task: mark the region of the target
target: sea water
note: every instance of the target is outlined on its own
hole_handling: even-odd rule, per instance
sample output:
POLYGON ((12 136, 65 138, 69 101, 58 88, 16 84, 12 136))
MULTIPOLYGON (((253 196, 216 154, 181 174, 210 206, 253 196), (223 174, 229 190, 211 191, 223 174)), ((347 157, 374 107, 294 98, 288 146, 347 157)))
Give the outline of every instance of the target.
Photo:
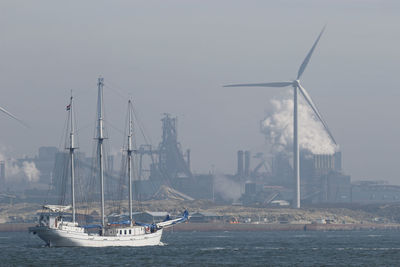
POLYGON ((0 266, 153 266, 182 266, 186 265, 199 266, 314 266, 400 266, 400 231, 379 231, 343 231, 311 232, 295 231, 259 232, 165 232, 160 246, 137 248, 122 247, 98 248, 83 248, 79 247, 67 248, 47 248, 38 237, 26 232, 0 233, 0 266))

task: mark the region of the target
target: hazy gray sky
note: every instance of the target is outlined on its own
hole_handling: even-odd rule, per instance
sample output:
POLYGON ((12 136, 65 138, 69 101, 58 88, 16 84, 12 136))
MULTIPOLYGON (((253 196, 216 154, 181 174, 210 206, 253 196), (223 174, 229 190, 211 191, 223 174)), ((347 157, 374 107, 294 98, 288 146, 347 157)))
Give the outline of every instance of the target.
MULTIPOLYGON (((235 171, 236 150, 249 148, 255 151, 263 147, 264 138, 259 129, 259 122, 265 115, 272 97, 286 94, 287 90, 255 88, 220 88, 225 83, 262 82, 295 78, 298 68, 322 27, 327 22, 327 28, 302 79, 303 85, 310 93, 320 109, 342 149, 345 171, 355 179, 378 179, 400 184, 398 165, 400 160, 399 91, 400 4, 396 1, 375 0, 289 1, 98 1, 28 1, 2 0, 0 4, 0 77, 1 89, 0 106, 4 107, 31 125, 30 129, 24 129, 16 122, 0 113, 0 149, 9 156, 34 155, 41 144, 59 146, 66 114, 65 108, 71 89, 75 91, 81 150, 90 153, 94 128, 97 76, 103 75, 106 83, 114 90, 105 88, 106 116, 114 127, 123 129, 128 95, 132 95, 137 110, 153 143, 157 145, 161 137, 161 113, 168 112, 179 117, 179 136, 183 147, 191 147, 193 168, 196 172, 207 172, 213 163, 219 171, 228 172, 235 171)), ((109 128, 112 151, 117 151, 122 143, 122 136, 117 130, 109 128)))

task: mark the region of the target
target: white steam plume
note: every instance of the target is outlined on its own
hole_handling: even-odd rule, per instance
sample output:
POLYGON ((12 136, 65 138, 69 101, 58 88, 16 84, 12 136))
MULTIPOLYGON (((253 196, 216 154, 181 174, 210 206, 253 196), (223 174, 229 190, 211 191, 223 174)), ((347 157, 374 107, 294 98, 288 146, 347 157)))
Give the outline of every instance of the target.
POLYGON ((39 171, 36 167, 35 163, 33 162, 24 161, 22 167, 22 169, 25 175, 29 182, 37 182, 39 179, 40 172, 39 171))
MULTIPOLYGON (((275 99, 271 100, 272 110, 261 123, 261 129, 265 136, 268 143, 272 145, 274 151, 291 151, 293 148, 293 97, 288 97, 290 98, 279 100, 275 99)), ((299 101, 298 108, 299 138, 299 143, 300 149, 307 150, 315 154, 333 154, 337 150, 337 146, 332 141, 319 120, 318 120, 309 106, 301 101, 299 101)))
POLYGON ((6 158, 1 152, 0 154, 0 161, 4 161, 5 163, 5 177, 7 182, 16 183, 27 181, 30 182, 36 182, 39 180, 40 172, 36 167, 35 163, 33 162, 27 161, 23 161, 21 166, 17 162, 15 159, 6 158))
POLYGON ((240 184, 220 174, 216 174, 214 177, 214 189, 215 193, 219 194, 224 200, 233 202, 238 200, 240 198, 241 194, 241 188, 240 184))

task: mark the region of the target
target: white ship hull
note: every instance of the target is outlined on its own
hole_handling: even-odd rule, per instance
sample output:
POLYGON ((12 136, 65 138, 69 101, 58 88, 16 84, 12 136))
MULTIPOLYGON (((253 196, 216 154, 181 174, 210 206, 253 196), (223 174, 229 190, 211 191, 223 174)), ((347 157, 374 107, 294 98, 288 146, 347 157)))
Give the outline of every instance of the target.
POLYGON ((46 242, 46 244, 52 247, 98 247, 121 246, 129 246, 133 247, 146 246, 155 246, 160 244, 163 229, 160 229, 153 233, 148 233, 140 235, 124 236, 110 236, 95 234, 90 234, 83 232, 79 232, 57 229, 53 229, 46 226, 38 226, 30 228, 30 232, 32 232, 46 242))

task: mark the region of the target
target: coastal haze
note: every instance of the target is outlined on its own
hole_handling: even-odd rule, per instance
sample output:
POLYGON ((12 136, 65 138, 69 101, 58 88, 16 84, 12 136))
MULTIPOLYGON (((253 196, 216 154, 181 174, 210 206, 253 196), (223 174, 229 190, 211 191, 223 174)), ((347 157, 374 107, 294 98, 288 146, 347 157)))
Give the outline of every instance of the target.
POLYGON ((400 60, 400 2, 392 0, 175 1, 41 1, 13 1, 0 1, 0 249, 0 257, 6 265, 40 265, 44 262, 74 264, 109 264, 182 265, 238 264, 291 266, 296 265, 375 265, 392 266, 399 262, 400 204, 398 103, 400 96, 397 74, 400 60), (47 247, 62 247, 56 251, 47 247))
POLYGON ((99 75, 105 78, 105 99, 106 117, 114 127, 108 127, 112 154, 120 151, 127 101, 130 96, 153 144, 160 141, 160 119, 165 111, 179 117, 179 141, 192 150, 192 167, 194 172, 207 172, 214 166, 220 172, 234 172, 235 154, 238 149, 264 150, 265 136, 260 130, 260 121, 275 111, 273 102, 290 100, 290 89, 244 88, 221 88, 222 84, 242 82, 285 80, 293 79, 299 65, 322 26, 327 22, 327 28, 302 79, 303 86, 308 89, 328 123, 344 155, 344 170, 355 180, 385 180, 393 184, 399 184, 397 163, 399 159, 399 135, 397 103, 400 96, 397 78, 400 38, 398 10, 400 6, 396 1, 260 1, 247 2, 233 1, 203 1, 198 3, 183 1, 91 1, 62 3, 51 1, 2 1, 0 5, 1 57, 1 106, 12 112, 31 127, 27 129, 3 114, 0 118, 1 127, 0 136, 1 153, 8 158, 35 155, 39 146, 60 146, 66 114, 65 109, 72 89, 75 97, 80 150, 91 153, 96 103, 96 82, 99 75))
MULTIPOLYGON (((1 82, 2 86, 1 105, 11 111, 32 127, 27 130, 5 116, 0 116, 2 153, 12 157, 35 154, 39 145, 59 145, 65 116, 64 111, 72 88, 76 97, 78 127, 86 127, 79 132, 81 150, 90 151, 93 126, 95 112, 96 79, 101 74, 113 88, 120 88, 119 94, 106 90, 106 106, 107 116, 117 128, 123 125, 126 97, 130 94, 154 144, 159 140, 159 120, 162 113, 167 112, 179 116, 180 141, 193 150, 193 169, 200 172, 208 171, 213 163, 220 171, 231 172, 234 161, 235 150, 249 147, 257 149, 264 144, 264 137, 259 130, 259 123, 271 107, 271 97, 284 98, 290 89, 254 89, 238 90, 219 87, 224 83, 293 78, 296 69, 322 25, 328 22, 328 28, 304 76, 303 83, 310 91, 329 124, 345 156, 344 168, 356 180, 363 179, 384 180, 398 184, 398 171, 396 165, 399 149, 396 104, 399 97, 396 67, 399 57, 398 4, 394 1, 306 1, 284 1, 279 3, 260 1, 249 3, 230 1, 191 3, 184 1, 100 2, 96 1, 74 2, 63 4, 47 1, 29 2, 1 1, 1 82)), ((110 128, 111 147, 118 152, 122 136, 110 128)))

